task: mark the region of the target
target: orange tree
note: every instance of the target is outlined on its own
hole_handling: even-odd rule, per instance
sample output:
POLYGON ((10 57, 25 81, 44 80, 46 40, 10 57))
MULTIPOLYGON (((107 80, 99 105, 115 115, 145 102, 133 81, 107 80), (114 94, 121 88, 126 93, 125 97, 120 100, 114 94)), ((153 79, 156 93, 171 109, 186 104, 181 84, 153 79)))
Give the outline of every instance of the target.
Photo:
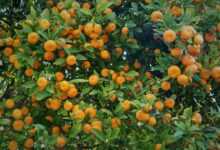
POLYGON ((0 37, 1 55, 1 74, 0 133, 1 137, 0 148, 9 150, 24 149, 118 149, 215 149, 219 148, 219 85, 220 78, 219 45, 220 19, 218 14, 220 5, 217 0, 169 1, 165 0, 123 1, 119 0, 113 1, 104 0, 90 1, 79 1, 67 0, 56 3, 48 0, 48 4, 52 7, 39 13, 32 8, 30 13, 25 20, 20 21, 22 29, 16 31, 15 37, 10 37, 5 33, 1 33, 0 37), (210 23, 205 22, 210 17, 210 23))

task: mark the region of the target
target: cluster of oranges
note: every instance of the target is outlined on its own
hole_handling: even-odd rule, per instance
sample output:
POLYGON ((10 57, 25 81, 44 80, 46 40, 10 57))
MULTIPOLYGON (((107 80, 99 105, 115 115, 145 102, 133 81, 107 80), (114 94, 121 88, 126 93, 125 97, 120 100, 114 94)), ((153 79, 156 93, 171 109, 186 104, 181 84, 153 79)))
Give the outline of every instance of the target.
MULTIPOLYGON (((64 149, 69 146, 74 142, 68 139, 74 131, 79 129, 73 128, 76 123, 80 124, 80 134, 90 137, 93 143, 97 142, 99 138, 95 131, 105 133, 108 128, 116 132, 116 129, 129 127, 133 123, 134 126, 141 124, 154 127, 156 131, 158 126, 169 125, 173 123, 174 109, 178 104, 178 93, 172 93, 172 89, 179 87, 183 90, 189 86, 194 85, 193 78, 197 74, 200 78, 200 84, 208 86, 206 92, 210 92, 212 86, 210 82, 213 78, 216 82, 220 82, 220 66, 208 68, 203 66, 199 59, 203 52, 203 44, 206 42, 211 43, 217 40, 217 36, 211 31, 204 35, 195 30, 194 26, 188 25, 184 25, 179 29, 175 29, 166 28, 161 36, 164 42, 169 47, 170 53, 164 55, 167 57, 172 57, 176 62, 169 64, 167 68, 162 68, 167 71, 161 79, 157 78, 152 72, 143 69, 144 65, 136 58, 133 65, 123 58, 124 52, 129 53, 128 47, 123 45, 130 41, 135 41, 128 27, 119 23, 114 19, 105 20, 104 18, 114 13, 112 8, 107 8, 101 13, 102 19, 95 16, 103 3, 109 3, 109 0, 101 0, 100 4, 93 5, 92 3, 86 2, 81 4, 75 1, 70 4, 62 1, 54 5, 53 0, 47 0, 47 3, 52 7, 48 13, 49 17, 41 17, 31 20, 30 17, 22 22, 33 30, 28 32, 24 30, 19 31, 14 38, 0 39, 0 47, 3 47, 4 61, 14 69, 15 74, 9 70, 4 73, 8 78, 10 73, 21 81, 18 88, 23 88, 23 83, 25 88, 20 91, 15 91, 11 97, 4 98, 3 107, 0 107, 0 117, 5 118, 8 122, 5 127, 7 132, 14 134, 24 134, 24 138, 20 141, 13 137, 6 137, 8 150, 16 150, 20 147, 27 149, 34 149, 37 134, 38 130, 36 125, 40 124, 45 127, 50 136, 55 139, 54 146, 59 149, 64 149), (95 12, 90 19, 81 18, 82 13, 95 12), (18 97, 25 97, 23 100, 18 97), (56 31, 58 28, 60 32, 56 31)), ((150 19, 153 24, 158 24, 163 22, 164 15, 161 10, 155 10, 150 15, 150 19)), ((170 7, 168 11, 175 17, 179 17, 184 14, 183 9, 179 6, 175 5, 170 7)), ((196 111, 191 117, 191 122, 199 127, 203 119, 201 114, 196 111)), ((162 144, 157 144, 153 146, 158 150, 162 149, 162 144)), ((215 28, 216 33, 220 31, 220 23, 215 28)), ((115 6, 120 6, 123 2, 118 0, 115 6)), ((149 0, 144 0, 147 5, 153 2, 149 0)), ((159 48, 154 52, 160 54, 159 48)), ((78 140, 78 136, 73 138, 78 140)), ((164 57, 162 54, 158 57, 164 57)))

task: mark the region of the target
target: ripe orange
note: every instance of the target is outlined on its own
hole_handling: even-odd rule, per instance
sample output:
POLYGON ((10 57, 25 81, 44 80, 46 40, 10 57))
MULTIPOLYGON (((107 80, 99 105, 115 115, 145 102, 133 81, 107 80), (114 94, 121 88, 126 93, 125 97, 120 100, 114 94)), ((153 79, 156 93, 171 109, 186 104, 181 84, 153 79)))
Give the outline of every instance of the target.
POLYGON ((205 68, 201 69, 200 74, 201 79, 208 80, 209 79, 211 75, 211 71, 208 69, 203 69, 205 68))
POLYGON ((147 100, 151 101, 156 99, 156 96, 154 94, 148 93, 150 94, 146 94, 145 96, 147 100))
POLYGON ((98 120, 95 120, 91 122, 91 124, 92 128, 97 130, 100 131, 102 130, 102 122, 98 120))
POLYGON ((25 148, 30 149, 34 146, 34 140, 31 138, 29 138, 25 140, 24 145, 25 148))
POLYGON ((185 86, 189 84, 189 80, 188 76, 187 76, 183 74, 181 76, 180 74, 177 78, 177 81, 180 85, 185 86))
POLYGON ((162 144, 155 144, 155 146, 154 150, 161 150, 162 148, 162 144))
POLYGON ((121 31, 123 35, 127 35, 129 31, 128 27, 123 27, 121 31))
POLYGON ((190 55, 194 56, 198 56, 199 55, 201 51, 201 47, 199 45, 195 45, 193 46, 189 45, 187 48, 190 55))
POLYGON ((17 131, 21 131, 22 130, 24 126, 24 122, 21 120, 15 120, 12 125, 14 130, 17 131))
POLYGON ((44 77, 40 77, 37 81, 37 85, 40 90, 44 90, 45 88, 48 84, 48 80, 44 77))
POLYGON ((61 72, 56 72, 55 75, 56 81, 60 81, 64 80, 64 74, 61 72))
POLYGON ((60 13, 61 18, 65 21, 68 22, 70 21, 71 17, 71 16, 67 10, 62 10, 60 13))
POLYGON ((13 49, 9 47, 7 47, 3 50, 5 51, 3 52, 5 56, 9 56, 13 54, 13 49))
POLYGON ((40 19, 39 22, 40 29, 41 28, 44 30, 48 29, 50 26, 50 22, 46 19, 40 19))
POLYGON ((60 100, 56 99, 52 99, 49 101, 49 105, 50 109, 54 110, 58 110, 60 108, 61 104, 60 100))
POLYGON ((211 72, 211 76, 215 79, 220 79, 220 67, 218 66, 217 66, 213 68, 211 72))
POLYGON ((174 107, 175 103, 174 99, 170 98, 168 98, 164 101, 164 105, 167 109, 168 108, 172 109, 174 107))
POLYGON ((171 89, 171 85, 170 82, 166 81, 163 81, 161 84, 161 88, 165 91, 169 91, 171 89))
POLYGON ((85 110, 85 114, 89 116, 91 118, 95 118, 96 116, 96 109, 91 107, 90 108, 86 108, 85 110))
POLYGON ((78 91, 76 87, 71 87, 68 91, 67 93, 68 97, 72 98, 77 96, 78 95, 78 91))
POLYGON ((48 52, 54 52, 57 48, 57 43, 53 40, 49 40, 45 42, 44 45, 44 50, 48 52))
POLYGON ((203 44, 204 40, 202 35, 200 34, 198 34, 194 36, 194 43, 196 44, 200 44, 198 45, 203 44))
POLYGON ((151 126, 155 126, 157 123, 157 121, 155 117, 151 116, 148 121, 148 124, 151 126))
POLYGON ((24 118, 24 121, 26 125, 31 125, 33 122, 33 118, 30 116, 28 116, 24 118))
POLYGON ((177 6, 173 6, 170 10, 170 11, 174 17, 175 16, 178 17, 182 15, 182 9, 181 8, 177 6))
POLYGON ((72 110, 73 106, 73 105, 70 101, 66 101, 64 104, 64 106, 63 106, 65 110, 69 111, 72 110))
POLYGON ((19 109, 14 109, 12 113, 13 118, 18 119, 22 118, 22 111, 19 109))
POLYGON ((39 41, 39 36, 36 32, 32 32, 28 34, 28 36, 27 40, 30 44, 34 45, 35 44, 39 41))
POLYGON ((111 57, 111 56, 108 50, 102 50, 101 49, 100 54, 101 59, 106 60, 110 59, 111 57))
POLYGON ((115 117, 111 119, 111 124, 112 128, 118 128, 121 124, 121 120, 119 118, 115 117))
POLYGON ((153 22, 157 22, 162 20, 163 16, 162 12, 160 11, 154 11, 153 13, 152 11, 151 17, 150 15, 151 18, 152 23, 153 22))
POLYGON ((59 88, 62 92, 66 92, 70 89, 70 85, 69 82, 64 80, 65 81, 61 81, 59 84, 59 88))
POLYGON ((108 77, 110 73, 110 70, 107 68, 103 68, 101 71, 101 75, 104 77, 108 77))
POLYGON ((192 117, 192 122, 196 124, 201 124, 202 120, 202 117, 200 113, 199 112, 195 112, 192 117))
POLYGON ((91 68, 91 64, 90 61, 86 61, 88 60, 84 61, 83 60, 82 68, 87 69, 91 68))
POLYGON ((170 52, 172 56, 177 58, 181 56, 182 54, 182 50, 179 48, 173 48, 173 50, 172 48, 170 52))
POLYGON ((56 145, 58 148, 62 148, 66 145, 66 141, 65 137, 60 136, 58 137, 57 137, 56 141, 56 145))
POLYGON ((33 69, 31 68, 27 68, 25 71, 25 75, 28 77, 32 77, 33 73, 33 69))
POLYGON ((44 55, 44 60, 47 61, 53 61, 55 57, 54 53, 50 52, 45 52, 44 55))
POLYGON ((76 57, 73 55, 69 55, 66 59, 66 61, 67 65, 72 66, 76 64, 76 57))
POLYGON ((209 43, 210 43, 216 40, 216 35, 214 33, 208 32, 206 33, 205 34, 205 41, 209 43))
POLYGON ((116 77, 116 83, 119 85, 123 85, 125 82, 126 81, 124 76, 120 75, 121 76, 116 77))
POLYGON ((168 70, 168 76, 171 78, 177 78, 181 73, 181 71, 179 67, 175 65, 173 65, 169 67, 168 70))
POLYGON ((180 37, 183 41, 186 41, 192 38, 193 37, 195 33, 195 29, 191 26, 184 26, 181 28, 180 37))
POLYGON ((17 150, 18 149, 18 145, 16 141, 15 140, 11 140, 8 144, 8 150, 17 150))
POLYGON ((95 74, 94 74, 90 76, 89 79, 89 84, 92 86, 94 86, 98 84, 99 82, 99 76, 95 74))
POLYGON ((14 108, 15 104, 14 100, 12 99, 7 99, 5 102, 5 107, 9 109, 10 109, 14 108))
POLYGON ((105 30, 109 33, 110 33, 116 30, 116 24, 114 23, 110 23, 106 26, 105 30))
POLYGON ((52 129, 52 135, 59 135, 61 131, 59 126, 53 126, 52 129))
POLYGON ((85 114, 84 111, 79 109, 79 110, 74 111, 73 114, 73 118, 76 120, 83 120, 85 118, 85 114))
POLYGON ((147 113, 141 110, 140 110, 136 112, 136 119, 139 121, 148 121, 150 117, 151 116, 147 113))
POLYGON ((165 42, 170 43, 175 41, 176 39, 176 34, 173 30, 169 29, 165 31, 163 35, 163 38, 165 42))
POLYGON ((129 111, 131 108, 131 101, 127 100, 126 100, 122 102, 121 105, 123 110, 125 111, 129 111))
POLYGON ((164 105, 162 101, 158 101, 154 104, 155 108, 159 111, 162 111, 164 107, 164 105))
POLYGON ((87 123, 87 125, 86 123, 83 127, 83 131, 88 134, 91 133, 92 129, 92 126, 91 125, 87 123))

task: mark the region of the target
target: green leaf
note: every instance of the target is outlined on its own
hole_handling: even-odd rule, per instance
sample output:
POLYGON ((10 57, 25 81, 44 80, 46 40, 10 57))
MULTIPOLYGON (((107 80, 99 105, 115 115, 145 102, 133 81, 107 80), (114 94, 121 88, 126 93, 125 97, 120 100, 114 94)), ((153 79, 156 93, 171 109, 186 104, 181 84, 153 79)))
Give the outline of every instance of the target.
POLYGON ((80 54, 79 54, 77 55, 76 56, 77 60, 86 60, 88 59, 84 56, 80 54))
POLYGON ((65 59, 63 58, 60 58, 56 59, 56 61, 52 64, 59 66, 63 66, 61 65, 65 64, 65 59))
POLYGON ((101 132, 94 129, 93 128, 92 132, 97 138, 99 140, 103 142, 105 142, 105 135, 101 132))
POLYGON ((183 116, 188 119, 191 118, 192 114, 192 107, 190 107, 185 109, 184 108, 183 116))
POLYGON ((82 127, 80 123, 76 123, 75 126, 74 124, 70 131, 69 137, 71 138, 75 138, 80 131, 81 131, 82 127))
POLYGON ((87 83, 89 81, 86 79, 75 79, 70 81, 72 83, 87 83))
POLYGON ((87 16, 92 16, 92 14, 90 10, 84 9, 80 9, 79 11, 83 14, 87 16))
POLYGON ((52 94, 47 91, 42 91, 44 92, 37 92, 35 95, 37 100, 40 101, 45 99, 46 98, 50 97, 51 95, 52 94))
POLYGON ((97 9, 96 9, 98 14, 100 14, 108 8, 114 3, 110 2, 102 2, 101 4, 100 2, 100 6, 99 4, 97 9))

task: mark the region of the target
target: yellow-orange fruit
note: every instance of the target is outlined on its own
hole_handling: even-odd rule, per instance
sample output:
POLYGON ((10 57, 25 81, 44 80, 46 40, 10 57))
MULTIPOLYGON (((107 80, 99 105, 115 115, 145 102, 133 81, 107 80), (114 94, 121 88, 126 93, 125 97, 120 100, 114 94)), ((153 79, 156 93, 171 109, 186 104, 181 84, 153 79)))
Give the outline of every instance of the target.
POLYGON ((131 108, 131 101, 127 100, 126 100, 122 102, 121 105, 123 110, 125 111, 129 111, 131 108))
POLYGON ((184 66, 188 66, 193 64, 194 62, 195 64, 195 58, 192 56, 187 54, 183 56, 181 61, 184 66))
POLYGON ((185 86, 189 84, 189 80, 188 76, 187 76, 183 74, 181 76, 180 74, 177 78, 177 81, 180 85, 185 86))
POLYGON ((176 34, 173 30, 169 29, 165 31, 163 35, 163 38, 165 42, 170 43, 175 41, 176 39, 176 34))
POLYGON ((26 125, 31 125, 33 122, 33 118, 30 116, 26 116, 28 117, 25 117, 24 121, 26 125))
POLYGON ((22 111, 19 109, 14 109, 12 113, 12 116, 16 119, 18 119, 22 118, 22 111))
POLYGON ((112 128, 118 128, 121 124, 121 120, 118 118, 116 117, 111 119, 111 124, 112 128))
POLYGON ((110 33, 116 30, 116 24, 114 23, 110 23, 106 26, 105 30, 109 33, 110 33))
POLYGON ((128 27, 123 27, 121 31, 123 35, 127 35, 129 31, 128 27))
POLYGON ((148 124, 151 126, 155 126, 157 123, 157 121, 155 117, 151 116, 148 121, 148 124))
POLYGON ((18 145, 16 141, 15 140, 11 140, 8 144, 8 150, 17 150, 18 149, 18 145))
POLYGON ((53 52, 45 52, 44 55, 44 60, 47 61, 53 61, 55 56, 53 52))
POLYGON ((66 101, 63 106, 65 110, 69 111, 72 110, 73 106, 73 105, 70 101, 66 101))
POLYGON ((187 48, 190 55, 194 56, 198 56, 200 54, 201 50, 201 49, 200 45, 193 45, 195 46, 189 45, 187 48))
POLYGON ((120 76, 116 77, 116 82, 119 86, 120 85, 124 84, 126 80, 124 76, 120 76))
POLYGON ((65 137, 60 136, 58 137, 57 137, 56 141, 56 145, 58 148, 62 148, 66 145, 66 141, 65 137))
POLYGON ((170 113, 165 113, 163 116, 162 120, 164 124, 167 124, 171 122, 172 116, 170 113))
POLYGON ((182 15, 182 9, 181 8, 177 6, 173 6, 170 10, 171 14, 174 16, 178 17, 182 15))
POLYGON ((83 131, 88 134, 91 133, 92 129, 92 126, 91 125, 87 123, 87 125, 86 123, 83 127, 83 131))
POLYGON ((211 76, 215 79, 220 79, 220 67, 218 66, 217 66, 213 68, 211 72, 211 76))
POLYGON ((171 83, 167 81, 163 81, 161 84, 161 88, 165 91, 169 91, 171 88, 171 83))
POLYGON ((154 104, 155 108, 159 111, 162 111, 164 107, 164 106, 163 102, 159 101, 158 101, 154 104))
POLYGON ((198 45, 203 44, 204 40, 202 35, 200 34, 198 34, 194 36, 194 43, 196 44, 200 44, 198 45))
POLYGON ((177 58, 181 56, 182 54, 182 50, 179 48, 174 48, 172 49, 171 49, 170 53, 172 56, 177 58))
POLYGON ((59 135, 61 131, 59 126, 53 126, 52 129, 52 135, 59 135))
POLYGON ((12 99, 7 99, 5 102, 5 107, 9 109, 10 109, 14 108, 15 104, 14 100, 12 99))
POLYGON ((83 61, 82 68, 87 69, 91 68, 91 64, 90 61, 83 61))
POLYGON ((163 16, 162 12, 160 11, 154 11, 153 13, 152 11, 150 18, 151 16, 151 21, 153 22, 157 22, 162 20, 163 16))
POLYGON ((50 22, 46 19, 40 19, 39 21, 39 25, 41 29, 45 30, 49 28, 50 26, 50 22))
POLYGON ((39 36, 36 32, 32 32, 28 34, 27 40, 29 43, 34 45, 35 44, 39 41, 39 36))
POLYGON ((141 110, 140 110, 136 112, 136 119, 139 121, 148 121, 150 117, 151 116, 147 113, 141 110))
POLYGON ((22 130, 24 126, 24 122, 21 120, 15 120, 12 125, 14 130, 17 131, 21 131, 22 130))
POLYGON ((77 120, 83 120, 85 118, 85 114, 84 111, 80 110, 77 110, 73 112, 73 118, 77 120))
POLYGON ((49 40, 45 42, 44 45, 44 50, 48 52, 54 52, 57 48, 57 43, 53 40, 49 40))
POLYGON ((175 103, 174 99, 170 98, 168 98, 164 101, 164 105, 166 108, 170 108, 170 109, 174 107, 175 103))
POLYGON ((55 75, 56 81, 60 81, 64 80, 64 74, 61 72, 56 72, 55 75))
POLYGON ((33 73, 33 69, 31 68, 27 68, 25 71, 25 75, 28 77, 32 77, 33 73))
POLYGON ((104 77, 108 77, 110 73, 110 70, 107 68, 103 68, 101 71, 101 75, 104 77))
POLYGON ((64 80, 65 81, 61 81, 59 84, 59 88, 62 92, 66 92, 70 89, 70 85, 69 82, 64 80))
POLYGON ((92 128, 97 130, 100 131, 102 130, 102 122, 98 120, 95 120, 91 122, 91 124, 92 128))
POLYGON ((66 59, 66 64, 70 66, 71 66, 75 65, 77 61, 76 62, 76 57, 73 55, 69 55, 66 59))
POLYGON ((110 59, 111 57, 111 56, 108 50, 102 50, 101 49, 100 54, 101 59, 106 60, 110 59))
POLYGON ((96 109, 91 107, 90 108, 86 108, 85 110, 85 114, 89 116, 91 118, 95 118, 96 116, 96 109))
POLYGON ((48 80, 44 77, 40 77, 37 81, 37 85, 41 91, 42 90, 45 89, 45 88, 48 84, 48 80))
POLYGON ((65 21, 67 22, 70 21, 71 17, 71 16, 67 10, 62 10, 60 14, 61 18, 65 21))
POLYGON ((3 52, 5 56, 9 56, 13 54, 13 49, 11 47, 7 47, 3 50, 5 51, 3 52))
POLYGON ((89 84, 92 86, 94 86, 98 84, 99 82, 99 76, 95 74, 94 74, 90 76, 89 79, 89 84))
POLYGON ((199 112, 195 112, 192 117, 192 122, 196 124, 201 124, 202 120, 202 117, 200 113, 199 112))
POLYGON ((49 105, 50 109, 54 110, 58 110, 60 108, 61 104, 60 100, 56 99, 53 99, 49 101, 49 105))
POLYGON ((168 70, 168 76, 171 78, 177 78, 181 73, 181 71, 179 67, 175 65, 173 65, 169 67, 168 70))
POLYGON ((155 144, 155 146, 154 150, 161 150, 162 148, 162 144, 155 144))
POLYGON ((183 26, 181 29, 180 36, 181 40, 186 41, 192 38, 196 32, 194 28, 191 26, 183 26))
POLYGON ((29 138, 25 140, 24 145, 25 148, 30 149, 34 146, 34 140, 31 138, 29 138))
MULTIPOLYGON (((208 69, 201 69, 200 73, 200 77, 205 80, 208 80, 209 79, 211 75, 211 71, 208 69)), ((219 70, 219 72, 220 72, 220 71, 219 70)))
POLYGON ((151 101, 156 99, 156 96, 154 94, 148 93, 150 94, 146 94, 145 96, 147 100, 151 101))
POLYGON ((76 87, 71 87, 68 91, 67 93, 68 97, 72 98, 77 96, 78 95, 78 91, 76 87))

